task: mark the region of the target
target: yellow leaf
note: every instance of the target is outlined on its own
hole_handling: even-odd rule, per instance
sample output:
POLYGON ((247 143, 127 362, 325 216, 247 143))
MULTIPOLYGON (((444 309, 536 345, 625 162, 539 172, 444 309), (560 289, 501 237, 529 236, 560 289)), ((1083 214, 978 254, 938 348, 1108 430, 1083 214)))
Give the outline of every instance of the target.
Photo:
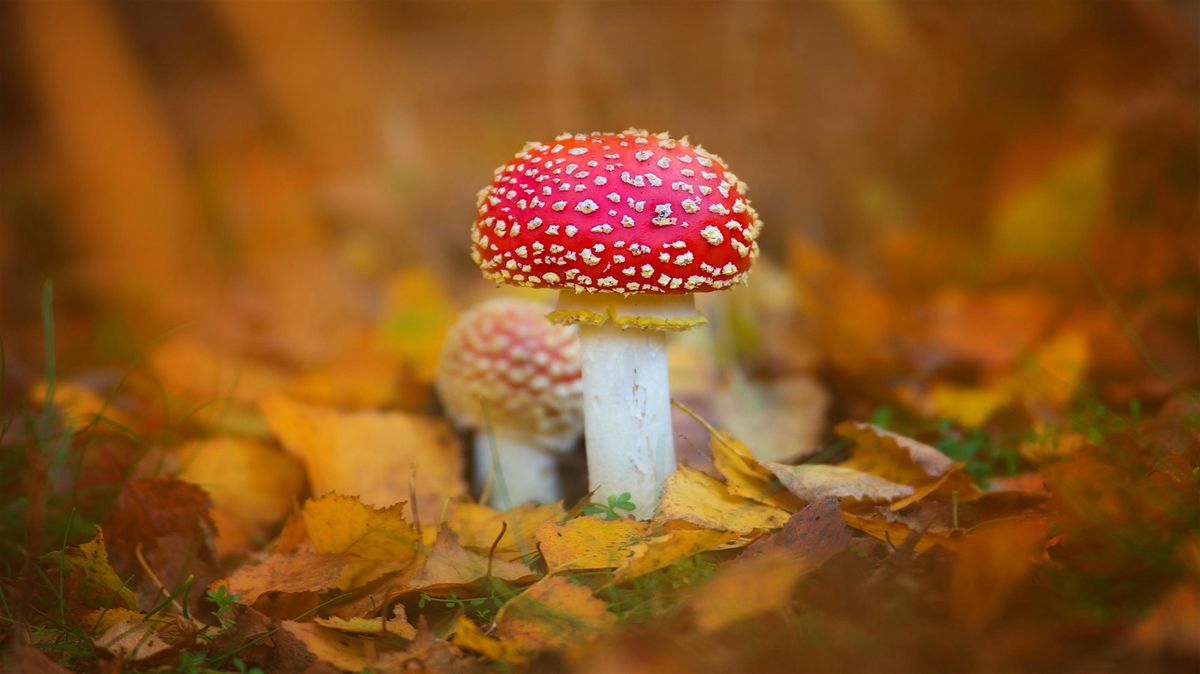
POLYGON ((327 554, 345 554, 348 559, 337 587, 344 589, 359 586, 388 572, 409 570, 418 559, 421 546, 419 533, 404 518, 401 504, 382 509, 375 509, 351 497, 332 494, 305 502, 303 513, 307 530, 316 552, 327 554))
MULTIPOLYGON (((59 378, 55 383, 54 406, 62 411, 67 423, 77 427, 92 423, 99 417, 123 426, 131 425, 130 417, 111 405, 107 399, 83 385, 59 378)), ((31 402, 39 406, 45 403, 48 387, 45 380, 39 380, 30 393, 31 402)))
POLYGON ((435 544, 424 554, 424 562, 414 576, 404 582, 405 589, 414 590, 419 589, 429 591, 469 585, 487 577, 490 569, 491 577, 513 583, 531 581, 535 574, 525 565, 519 562, 500 559, 489 560, 485 555, 462 548, 452 530, 442 529, 437 534, 435 544))
POLYGON ((668 477, 656 516, 655 521, 682 520, 707 528, 744 533, 756 530, 768 530, 778 528, 786 522, 789 516, 787 512, 749 499, 731 494, 723 483, 697 470, 687 467, 682 467, 668 477))
POLYGON ((1012 391, 1006 386, 982 387, 962 386, 940 382, 933 385, 922 401, 917 401, 917 407, 927 415, 949 419, 966 428, 976 428, 982 426, 998 411, 1013 401, 1012 391))
POLYGON ((286 620, 281 622, 282 627, 298 639, 317 658, 345 671, 358 672, 370 669, 374 666, 375 640, 355 637, 312 623, 305 623, 286 620))
POLYGON ((355 336, 335 354, 331 361, 318 368, 305 371, 287 385, 287 394, 297 400, 312 404, 336 408, 360 409, 390 407, 403 397, 402 393, 412 388, 415 383, 407 373, 402 359, 383 350, 374 334, 355 336))
POLYGON ((776 463, 765 463, 766 467, 773 472, 790 492, 799 498, 809 502, 829 498, 848 498, 875 501, 890 501, 912 494, 914 489, 910 486, 897 484, 877 476, 842 466, 818 465, 804 465, 792 466, 776 463))
POLYGON ((127 608, 137 609, 134 593, 126 586, 110 564, 102 530, 98 528, 95 539, 81 545, 68 547, 64 552, 52 551, 41 558, 42 564, 60 566, 66 571, 72 596, 89 607, 127 608))
MULTIPOLYGON (((848 525, 890 545, 899 546, 905 543, 909 536, 919 535, 902 522, 890 521, 877 517, 868 517, 842 511, 841 515, 848 525)), ((913 552, 917 554, 923 553, 936 545, 952 549, 956 547, 959 541, 949 529, 931 527, 924 532, 914 545, 913 552)))
POLYGON ((553 572, 569 569, 593 569, 616 568, 628 556, 631 546, 648 538, 650 530, 650 523, 636 520, 605 520, 594 517, 579 517, 562 523, 547 522, 537 530, 537 542, 548 567, 553 572))
POLYGON ((1012 385, 1015 394, 1034 404, 1047 404, 1057 409, 1071 401, 1087 369, 1089 360, 1089 344, 1085 334, 1071 330, 1063 330, 1057 334, 1046 344, 1035 351, 1027 362, 1023 363, 1015 375, 1012 385))
POLYGON ((459 502, 452 505, 447 517, 446 526, 457 535, 459 543, 464 547, 479 552, 489 552, 500 537, 494 551, 497 558, 510 560, 536 552, 538 528, 546 522, 559 521, 567 517, 561 503, 543 504, 523 504, 507 511, 500 511, 472 502, 459 502))
POLYGON ((495 661, 508 663, 514 665, 522 665, 528 662, 529 657, 523 653, 521 647, 514 642, 499 639, 488 636, 471 620, 464 615, 460 615, 456 624, 453 639, 453 643, 457 646, 477 652, 495 661))
POLYGON ((587 586, 573 584, 564 578, 548 575, 505 604, 497 614, 495 636, 501 640, 514 643, 524 651, 535 651, 579 644, 595 637, 615 624, 617 618, 607 610, 607 604, 594 596, 587 586))
POLYGON ((762 465, 740 441, 728 434, 709 427, 712 437, 710 445, 715 467, 725 479, 729 492, 737 496, 748 498, 776 507, 789 510, 796 510, 802 505, 786 490, 782 488, 771 472, 762 465))
POLYGON ((931 476, 939 476, 951 467, 953 462, 935 448, 869 424, 854 422, 843 422, 834 429, 838 434, 854 441, 851 458, 839 465, 875 475, 896 483, 911 485, 923 483, 931 476))
POLYGON ((289 450, 304 462, 313 494, 337 493, 358 496, 366 505, 385 506, 409 499, 412 470, 416 470, 416 506, 423 523, 436 523, 447 500, 466 493, 461 452, 457 439, 444 421, 403 413, 370 411, 346 413, 300 404, 279 396, 262 401, 262 409, 272 430, 289 450))
MULTIPOLYGON (((90 611, 81 617, 80 623, 90 634, 95 635, 103 634, 116 624, 124 622, 134 623, 147 620, 146 614, 140 611, 117 607, 119 608, 106 608, 90 611)), ((163 624, 169 622, 164 620, 163 624)))
MULTIPOLYGON (((151 368, 169 394, 183 396, 197 404, 225 401, 252 406, 263 397, 281 389, 284 382, 283 375, 272 368, 223 352, 196 338, 179 334, 162 343, 148 356, 151 368)), ((225 405, 214 405, 213 414, 220 413, 225 405)), ((202 417, 207 420, 210 414, 206 412, 202 417)))
POLYGON ((745 544, 746 540, 737 533, 707 529, 676 528, 659 532, 648 540, 634 543, 621 563, 614 572, 613 582, 621 583, 633 578, 650 573, 701 552, 719 549, 726 549, 736 544, 745 544))
POLYGON ((894 502, 889 505, 889 510, 898 511, 919 502, 932 495, 954 496, 960 502, 967 502, 979 498, 983 492, 965 470, 965 463, 955 463, 937 479, 919 486, 907 497, 894 502))
POLYGON ((224 436, 185 444, 179 450, 182 466, 178 476, 203 488, 213 500, 214 508, 229 517, 254 535, 263 536, 286 516, 304 488, 303 468, 293 458, 257 440, 224 436))
POLYGON ((317 624, 341 632, 352 634, 384 636, 385 635, 396 636, 406 639, 411 639, 416 636, 416 628, 407 621, 402 605, 397 605, 397 615, 390 619, 370 618, 362 617, 347 619, 339 617, 324 618, 316 617, 312 620, 317 624))

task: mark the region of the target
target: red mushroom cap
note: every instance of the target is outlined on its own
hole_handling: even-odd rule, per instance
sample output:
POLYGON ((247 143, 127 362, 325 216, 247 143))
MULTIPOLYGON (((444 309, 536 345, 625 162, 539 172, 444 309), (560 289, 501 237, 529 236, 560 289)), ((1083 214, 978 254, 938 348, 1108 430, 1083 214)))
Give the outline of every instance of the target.
POLYGON ((485 427, 484 406, 491 424, 546 450, 564 450, 578 435, 582 427, 582 387, 578 336, 574 329, 552 324, 545 318, 546 310, 541 305, 517 300, 501 299, 485 302, 465 312, 452 327, 443 345, 436 386, 448 414, 458 425, 480 430, 485 427))
POLYGON ((538 288, 568 288, 589 292, 682 294, 723 289, 744 279, 759 250, 756 241, 762 224, 745 196, 746 188, 720 158, 687 141, 630 129, 618 134, 563 135, 551 143, 529 144, 512 161, 496 169, 494 182, 479 193, 478 212, 473 231, 473 257, 489 280, 538 288))

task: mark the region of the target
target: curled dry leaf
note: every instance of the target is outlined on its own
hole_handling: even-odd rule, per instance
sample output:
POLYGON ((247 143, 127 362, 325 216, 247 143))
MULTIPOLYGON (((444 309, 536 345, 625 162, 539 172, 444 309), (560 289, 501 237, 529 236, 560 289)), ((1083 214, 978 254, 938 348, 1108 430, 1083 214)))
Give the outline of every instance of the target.
POLYGON ((753 456, 746 446, 733 436, 711 428, 712 438, 710 446, 715 467, 725 479, 728 490, 732 494, 757 501, 774 507, 792 511, 799 509, 803 505, 795 497, 782 487, 769 470, 753 456))
POLYGON ((894 483, 880 477, 842 466, 818 465, 804 465, 792 466, 768 462, 763 465, 774 474, 793 495, 808 502, 818 501, 827 498, 849 498, 866 501, 891 501, 913 494, 913 487, 894 483))
POLYGON ((303 513, 306 529, 317 553, 346 555, 346 563, 336 587, 345 589, 359 586, 390 572, 410 571, 418 561, 421 544, 419 533, 403 517, 403 503, 380 509, 373 508, 352 497, 332 494, 305 502, 303 513))
POLYGON ((841 465, 877 475, 898 483, 911 484, 923 482, 926 477, 939 476, 950 468, 953 461, 934 447, 866 423, 856 422, 843 422, 834 429, 838 434, 853 441, 852 458, 841 465))
POLYGON ((955 535, 955 531, 945 527, 929 527, 922 531, 911 528, 902 521, 890 520, 877 516, 870 517, 843 511, 841 515, 848 525, 892 546, 899 546, 905 543, 910 536, 920 536, 913 549, 914 554, 921 554, 936 546, 952 549, 956 548, 961 538, 955 535))
POLYGON ((423 523, 435 524, 448 500, 466 494, 461 450, 451 428, 443 421, 412 414, 367 411, 346 413, 302 404, 280 397, 272 397, 263 401, 262 408, 271 429, 289 450, 304 462, 313 494, 338 493, 357 496, 367 505, 386 506, 410 499, 410 482, 416 470, 416 506, 423 523))
POLYGON ((748 533, 757 530, 772 530, 783 526, 789 516, 786 511, 732 494, 722 482, 697 470, 682 466, 667 479, 655 521, 681 520, 706 528, 743 533, 748 533))

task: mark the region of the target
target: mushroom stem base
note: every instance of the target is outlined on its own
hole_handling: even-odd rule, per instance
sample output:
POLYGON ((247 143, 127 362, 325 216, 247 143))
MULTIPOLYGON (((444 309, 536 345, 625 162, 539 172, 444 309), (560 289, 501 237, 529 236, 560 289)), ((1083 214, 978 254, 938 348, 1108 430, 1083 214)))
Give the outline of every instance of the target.
POLYGON ((487 504, 503 511, 527 502, 550 503, 561 499, 556 454, 542 450, 508 436, 500 429, 491 435, 483 432, 476 433, 474 444, 474 481, 477 492, 487 495, 487 504), (499 456, 499 470, 494 470, 496 456, 499 456))
POLYGON ((652 329, 623 329, 610 320, 600 325, 580 324, 580 338, 584 399, 585 432, 590 488, 596 491, 595 500, 603 504, 609 496, 629 492, 639 519, 652 517, 666 478, 675 468, 667 362, 667 333, 652 329))

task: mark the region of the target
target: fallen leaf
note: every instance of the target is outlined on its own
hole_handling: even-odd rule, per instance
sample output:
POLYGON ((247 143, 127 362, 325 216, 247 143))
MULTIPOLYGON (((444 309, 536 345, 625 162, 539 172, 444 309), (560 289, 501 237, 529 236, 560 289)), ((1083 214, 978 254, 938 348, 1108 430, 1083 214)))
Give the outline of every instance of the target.
POLYGON ((500 640, 515 643, 523 651, 535 651, 580 644, 594 638, 614 625, 617 619, 607 609, 607 604, 594 596, 588 587, 574 584, 560 576, 546 576, 505 604, 497 614, 495 636, 500 640))
POLYGON ((919 502, 932 495, 938 495, 949 496, 961 503, 977 499, 983 494, 982 490, 976 485, 973 479, 965 470, 965 463, 954 463, 948 470, 935 480, 929 481, 918 487, 908 496, 889 504, 889 510, 898 511, 919 502))
POLYGON ((347 560, 337 587, 345 589, 359 586, 387 573, 411 570, 418 559, 421 546, 420 535, 403 517, 403 503, 380 509, 373 508, 352 497, 332 494, 306 501, 303 510, 305 524, 314 547, 318 553, 346 555, 347 560))
POLYGON ((789 517, 787 512, 749 499, 731 494, 724 483, 695 469, 681 467, 668 477, 654 521, 682 520, 707 528, 744 533, 759 530, 770 530, 782 527, 789 517))
POLYGON ((306 370, 288 384, 285 391, 289 397, 305 403, 341 409, 362 409, 392 407, 401 396, 401 392, 415 387, 411 376, 406 373, 403 360, 381 348, 377 335, 371 334, 356 335, 340 348, 330 361, 317 368, 306 370))
POLYGON ((730 435, 710 428, 712 435, 710 446, 715 467, 725 479, 727 488, 731 494, 755 500, 774 507, 791 511, 799 508, 803 505, 779 484, 770 470, 756 459, 743 443, 730 435))
POLYGON ((3 656, 0 656, 0 671, 11 672, 23 674, 71 674, 70 671, 60 666, 41 651, 30 645, 14 644, 7 648, 3 656))
POLYGON ((842 466, 835 466, 814 464, 793 466, 768 462, 763 465, 774 474, 792 494, 805 501, 811 502, 829 498, 851 498, 859 500, 890 501, 912 494, 914 489, 910 486, 897 484, 880 477, 842 466))
POLYGON ((517 583, 533 580, 534 573, 523 563, 501 559, 490 560, 486 556, 463 548, 452 531, 443 529, 438 532, 434 545, 424 553, 423 563, 414 575, 403 583, 404 589, 433 591, 470 585, 487 577, 490 571, 491 577, 512 583, 517 583))
POLYGON ((537 532, 545 522, 564 520, 566 515, 561 503, 541 504, 523 504, 506 511, 500 511, 481 504, 463 501, 452 504, 447 516, 446 526, 457 535, 459 543, 465 548, 484 553, 491 552, 495 543, 495 558, 511 560, 536 552, 537 532))
POLYGON ((153 624, 145 621, 126 621, 116 622, 101 635, 93 639, 96 646, 120 658, 135 661, 146 660, 173 647, 158 635, 153 624))
POLYGON ((412 639, 416 634, 416 628, 408 622, 404 614, 402 606, 397 606, 398 615, 390 619, 372 618, 364 617, 347 619, 336 617, 327 618, 317 617, 312 620, 317 624, 344 633, 363 635, 371 635, 396 636, 406 639, 412 639))
POLYGON ((631 545, 626 556, 617 567, 613 574, 613 582, 621 583, 669 566, 676 562, 701 552, 719 549, 727 549, 734 545, 744 545, 746 541, 741 535, 731 532, 697 528, 675 528, 665 531, 661 531, 646 540, 631 545))
POLYGON ((859 422, 843 422, 834 429, 838 434, 853 441, 854 445, 851 458, 839 465, 873 474, 899 484, 915 485, 924 482, 928 477, 942 475, 954 462, 935 448, 912 439, 885 430, 873 425, 859 422))
POLYGON ((649 537, 651 526, 649 522, 629 519, 608 520, 586 516, 562 522, 546 522, 537 530, 537 544, 551 573, 569 569, 595 569, 616 568, 625 560, 634 544, 645 541, 649 537))
MULTIPOLYGON (((270 368, 219 350, 197 338, 182 334, 178 334, 163 342, 149 354, 149 362, 152 370, 167 393, 185 398, 196 405, 208 405, 214 402, 230 402, 247 406, 254 405, 263 397, 281 389, 284 383, 283 374, 270 368)), ((217 404, 209 411, 202 411, 201 418, 211 421, 217 420, 225 405, 217 404)))
POLYGON ((1043 518, 1035 517, 989 523, 975 529, 965 536, 958 548, 951 583, 952 605, 956 616, 968 630, 982 631, 1001 610, 1019 584, 1030 572, 1045 543, 1048 523, 1043 518))
POLYGON ((375 640, 342 633, 313 623, 289 621, 281 621, 281 626, 296 638, 318 659, 348 672, 358 672, 374 669, 379 654, 377 650, 375 640))
POLYGON ((148 619, 144 612, 118 607, 116 608, 105 608, 93 610, 81 616, 80 623, 91 635, 101 635, 114 625, 123 622, 139 622, 148 619))
POLYGON ((242 566, 226 580, 214 582, 213 587, 224 584, 231 593, 240 594, 242 603, 252 605, 264 594, 272 592, 296 593, 321 591, 334 586, 341 579, 348 560, 344 554, 324 554, 302 551, 289 554, 272 554, 261 562, 242 566))
POLYGON ((963 386, 941 382, 933 385, 924 397, 909 397, 909 403, 928 416, 949 419, 965 428, 979 428, 998 412, 1013 401, 1012 391, 1002 383, 988 387, 963 386))
POLYGON ((444 421, 411 414, 369 411, 344 413, 299 403, 280 397, 273 397, 263 401, 262 408, 273 433, 280 437, 284 445, 304 462, 313 494, 337 493, 356 496, 368 505, 387 506, 410 498, 410 482, 415 468, 416 508, 423 523, 436 524, 447 500, 466 494, 461 449, 450 427, 444 421))
POLYGON ((454 631, 453 643, 458 646, 481 654, 492 660, 520 666, 527 663, 530 658, 517 643, 510 641, 494 638, 485 634, 481 628, 464 615, 460 615, 454 631))
POLYGON ((1047 342, 1034 351, 1028 360, 1019 367, 1010 385, 1016 395, 1022 397, 1030 405, 1048 405, 1054 409, 1060 409, 1074 399, 1075 393, 1088 367, 1090 350, 1087 336, 1083 332, 1063 328, 1047 342))
POLYGON ((98 528, 96 536, 91 541, 59 551, 52 551, 41 558, 42 564, 60 566, 66 571, 67 594, 73 601, 90 608, 97 607, 136 609, 137 603, 133 591, 126 586, 110 564, 103 531, 98 528))
POLYGON ((936 546, 940 546, 952 549, 956 548, 960 539, 953 535, 953 531, 947 528, 929 528, 919 533, 901 521, 889 520, 879 517, 869 517, 843 511, 841 515, 848 525, 892 546, 899 546, 905 543, 910 536, 920 535, 913 549, 914 554, 921 554, 936 546))
POLYGON ((178 451, 182 465, 177 477, 202 487, 213 500, 218 529, 217 547, 219 552, 241 552, 222 545, 225 532, 220 530, 218 514, 228 517, 253 537, 263 537, 285 517, 302 492, 305 483, 303 469, 293 458, 257 440, 225 436, 184 444, 178 451))
MULTIPOLYGON (((77 428, 93 423, 100 419, 122 426, 130 426, 132 422, 129 416, 111 404, 109 399, 82 384, 60 378, 55 381, 53 406, 62 412, 66 423, 77 428)), ((31 403, 38 406, 44 405, 49 390, 46 380, 39 380, 30 392, 31 403)))

